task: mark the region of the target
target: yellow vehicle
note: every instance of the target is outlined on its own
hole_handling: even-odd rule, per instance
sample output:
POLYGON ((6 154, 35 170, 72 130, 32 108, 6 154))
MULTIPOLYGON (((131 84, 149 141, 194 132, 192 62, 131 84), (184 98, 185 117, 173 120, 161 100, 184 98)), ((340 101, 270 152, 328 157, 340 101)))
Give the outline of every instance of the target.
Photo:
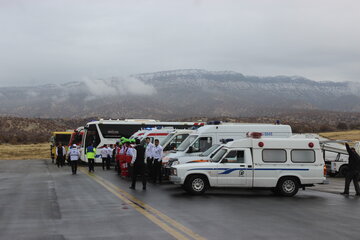
POLYGON ((50 150, 51 158, 53 163, 57 156, 56 155, 56 148, 60 143, 66 148, 66 152, 68 149, 68 145, 73 132, 74 131, 65 131, 63 132, 52 132, 52 135, 50 139, 50 150))

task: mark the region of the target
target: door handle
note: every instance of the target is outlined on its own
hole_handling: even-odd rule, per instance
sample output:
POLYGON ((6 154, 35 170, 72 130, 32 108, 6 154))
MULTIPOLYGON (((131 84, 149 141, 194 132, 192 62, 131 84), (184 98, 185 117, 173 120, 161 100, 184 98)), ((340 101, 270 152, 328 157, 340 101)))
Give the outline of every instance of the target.
POLYGON ((245 165, 240 165, 240 167, 245 167, 245 165))
POLYGON ((253 165, 248 165, 248 168, 251 168, 252 166, 253 165))

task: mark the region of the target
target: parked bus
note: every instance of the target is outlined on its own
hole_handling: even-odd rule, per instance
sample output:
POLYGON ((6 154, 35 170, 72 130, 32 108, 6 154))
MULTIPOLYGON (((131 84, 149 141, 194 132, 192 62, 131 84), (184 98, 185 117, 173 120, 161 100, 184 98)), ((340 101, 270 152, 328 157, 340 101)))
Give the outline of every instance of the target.
POLYGON ((74 131, 71 136, 70 140, 68 144, 69 147, 73 145, 73 144, 77 144, 75 145, 80 146, 82 142, 83 137, 85 130, 83 126, 81 127, 80 127, 74 130, 74 131))
MULTIPOLYGON (((155 128, 172 127, 175 129, 182 129, 203 126, 205 123, 191 122, 161 122, 156 120, 140 119, 111 120, 104 120, 100 120, 87 123, 85 127, 84 126, 85 131, 82 143, 81 156, 81 160, 86 161, 84 148, 85 149, 91 144, 100 151, 101 148, 106 144, 114 144, 122 137, 128 138, 137 131, 141 129, 150 128, 155 128)), ((100 154, 96 154, 95 162, 101 162, 100 154)))

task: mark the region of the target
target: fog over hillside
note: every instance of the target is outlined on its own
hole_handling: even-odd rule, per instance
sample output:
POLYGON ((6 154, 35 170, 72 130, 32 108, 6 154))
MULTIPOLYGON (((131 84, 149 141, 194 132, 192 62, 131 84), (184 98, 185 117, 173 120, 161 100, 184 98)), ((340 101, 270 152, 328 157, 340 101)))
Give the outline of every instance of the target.
POLYGON ((26 87, 6 87, 0 88, 0 114, 26 117, 59 118, 99 117, 114 118, 143 118, 170 119, 197 116, 220 116, 249 117, 271 115, 289 110, 319 110, 360 112, 360 84, 351 82, 319 82, 295 76, 281 76, 267 77, 245 76, 240 73, 229 71, 210 71, 195 69, 189 69, 140 74, 124 77, 115 77, 103 79, 84 79, 80 81, 56 85, 52 84, 26 87))

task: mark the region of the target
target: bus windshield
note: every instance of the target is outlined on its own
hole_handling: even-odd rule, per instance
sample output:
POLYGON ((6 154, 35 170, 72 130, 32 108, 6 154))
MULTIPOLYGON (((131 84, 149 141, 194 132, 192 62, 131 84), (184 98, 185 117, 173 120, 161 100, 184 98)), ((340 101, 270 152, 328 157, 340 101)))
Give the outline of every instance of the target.
POLYGON ((180 151, 184 151, 197 139, 198 135, 189 135, 179 146, 177 150, 180 151))
POLYGON ((214 150, 215 152, 215 148, 216 150, 220 145, 221 144, 216 144, 214 145, 204 152, 199 155, 202 156, 206 156, 210 155, 214 150))
POLYGON ((89 146, 91 144, 93 144, 94 147, 97 147, 100 143, 100 137, 97 129, 95 124, 90 124, 87 130, 86 129, 86 134, 84 142, 85 144, 85 148, 89 146))
POLYGON ((57 144, 61 143, 63 145, 68 145, 70 140, 71 134, 56 134, 54 140, 55 138, 55 143, 57 144))

